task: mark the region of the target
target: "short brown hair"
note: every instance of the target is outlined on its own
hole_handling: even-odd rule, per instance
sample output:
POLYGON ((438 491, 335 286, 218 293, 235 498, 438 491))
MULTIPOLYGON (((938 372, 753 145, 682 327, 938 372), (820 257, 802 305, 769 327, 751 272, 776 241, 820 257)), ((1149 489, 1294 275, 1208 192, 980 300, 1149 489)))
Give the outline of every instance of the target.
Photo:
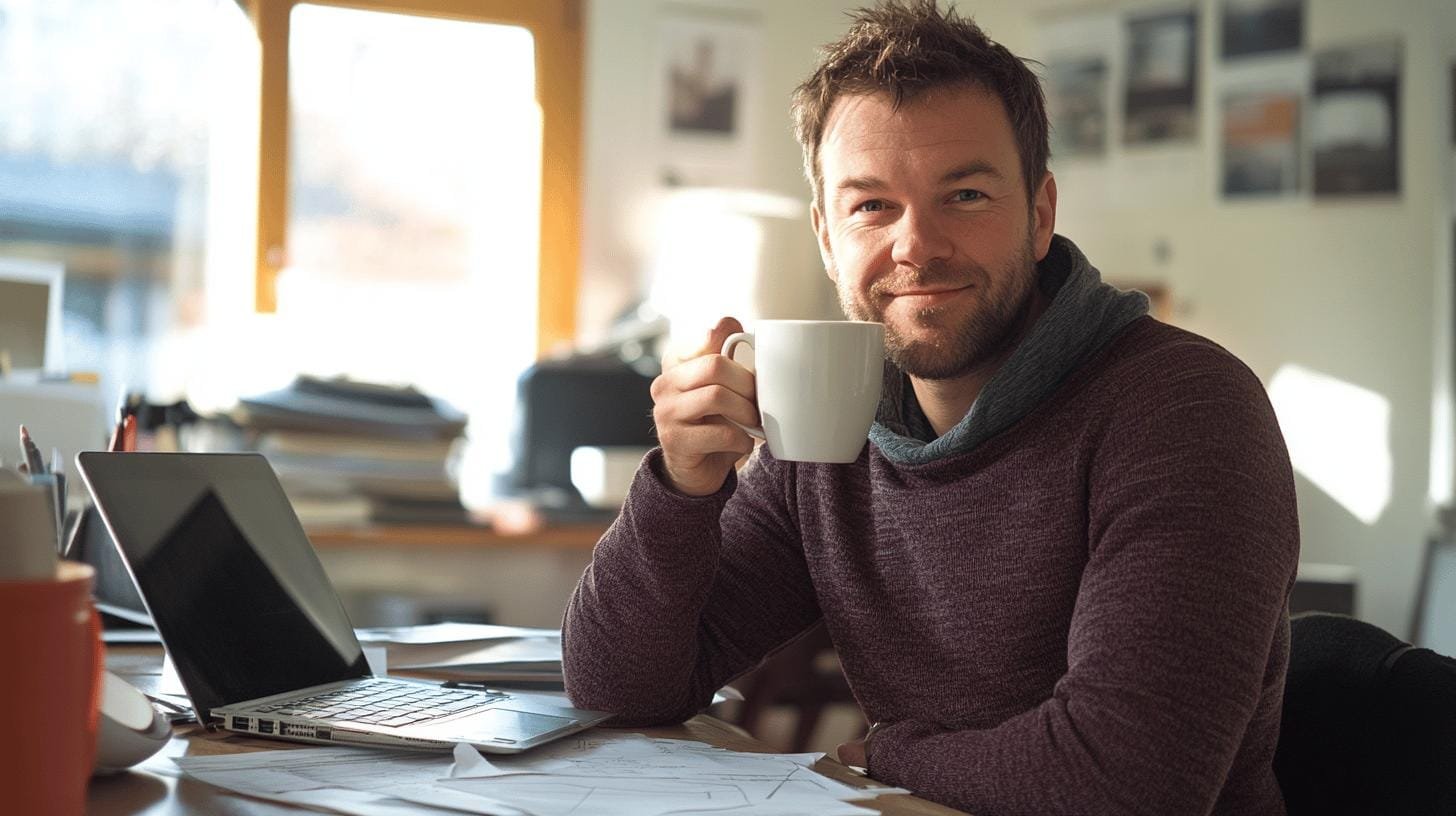
POLYGON ((960 17, 953 6, 941 13, 934 0, 882 0, 876 6, 851 12, 852 26, 842 38, 822 48, 819 66, 793 93, 791 106, 795 135, 803 149, 805 170, 817 204, 821 201, 823 181, 818 153, 831 107, 841 95, 890 92, 896 108, 929 90, 960 85, 978 86, 1000 98, 1006 110, 1017 145, 1030 207, 1049 160, 1048 123, 1040 81, 1023 60, 989 38, 974 21, 960 17))

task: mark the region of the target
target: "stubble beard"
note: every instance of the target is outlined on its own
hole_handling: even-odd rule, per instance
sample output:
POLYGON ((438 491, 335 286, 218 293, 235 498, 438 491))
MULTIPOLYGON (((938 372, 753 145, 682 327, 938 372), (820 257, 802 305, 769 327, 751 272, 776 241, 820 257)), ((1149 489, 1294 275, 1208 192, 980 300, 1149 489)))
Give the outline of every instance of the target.
MULTIPOLYGON (((1037 275, 1030 235, 1015 257, 993 272, 979 266, 956 270, 944 264, 931 264, 910 279, 917 287, 975 280, 975 285, 988 287, 987 296, 994 298, 975 305, 954 325, 943 325, 954 306, 934 306, 918 310, 910 318, 918 328, 930 330, 930 339, 914 340, 897 324, 885 320, 884 309, 876 306, 876 295, 891 287, 881 284, 872 285, 869 297, 861 298, 842 285, 837 288, 842 311, 852 319, 884 323, 886 357, 903 372, 922 380, 950 380, 969 374, 1004 356, 1021 338, 1033 305, 1037 275), (1001 280, 1011 287, 998 294, 990 291, 1001 280)), ((897 279, 895 285, 902 285, 908 281, 897 279)))

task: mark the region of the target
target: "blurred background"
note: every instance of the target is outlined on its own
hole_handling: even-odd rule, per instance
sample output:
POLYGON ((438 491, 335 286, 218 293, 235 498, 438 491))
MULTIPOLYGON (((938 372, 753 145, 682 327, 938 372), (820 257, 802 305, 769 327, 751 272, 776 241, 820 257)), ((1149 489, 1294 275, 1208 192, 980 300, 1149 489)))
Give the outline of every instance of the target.
MULTIPOLYGON (((857 3, 832 0, 146 0, 0 0, 0 457, 14 462, 13 427, 22 421, 65 458, 104 442, 120 397, 143 417, 143 448, 261 449, 274 463, 359 626, 456 619, 552 627, 651 436, 647 385, 665 348, 697 344, 716 317, 838 317, 812 238, 799 150, 789 131, 788 96, 857 3)), ((1072 238, 1115 285, 1148 291, 1160 318, 1217 340, 1246 362, 1269 388, 1296 466, 1303 542, 1298 607, 1348 612, 1449 654, 1456 651, 1456 564, 1448 521, 1453 489, 1453 233, 1456 229, 1456 6, 1442 0, 1198 0, 1194 2, 984 0, 957 4, 1014 53, 1036 59, 1050 99, 1060 232, 1072 238)), ((818 646, 762 685, 760 698, 793 715, 848 698, 818 646)), ((820 742, 857 727, 853 708, 839 707, 837 725, 807 729, 820 742)))

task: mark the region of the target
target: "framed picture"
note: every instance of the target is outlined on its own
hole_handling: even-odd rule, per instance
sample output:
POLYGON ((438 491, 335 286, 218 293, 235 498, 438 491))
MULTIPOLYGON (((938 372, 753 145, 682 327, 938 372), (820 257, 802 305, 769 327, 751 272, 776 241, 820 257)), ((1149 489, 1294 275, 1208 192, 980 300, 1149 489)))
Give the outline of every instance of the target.
POLYGON ((739 181, 752 171, 750 151, 753 103, 760 83, 757 74, 759 43, 757 26, 750 16, 670 9, 659 24, 658 97, 656 131, 663 145, 663 179, 670 184, 715 186, 739 181))
POLYGON ((1304 0, 1222 0, 1221 13, 1222 56, 1226 60, 1301 50, 1304 39, 1304 0))
POLYGON ((1190 10, 1130 17, 1127 24, 1127 69, 1123 140, 1126 145, 1191 140, 1196 136, 1197 40, 1197 14, 1190 10))
POLYGON ((1310 124, 1310 141, 1313 158, 1314 193, 1319 197, 1358 194, 1398 194, 1400 190, 1400 96, 1402 44, 1396 40, 1325 50, 1315 54, 1310 124))
POLYGON ((1048 65, 1048 101, 1053 156, 1080 157, 1099 157, 1106 154, 1108 139, 1108 110, 1107 99, 1109 75, 1107 62, 1102 56, 1091 55, 1074 58, 1053 58, 1048 65))
POLYGON ((1225 197, 1263 196, 1291 194, 1297 191, 1300 160, 1299 143, 1300 97, 1297 91, 1235 91, 1224 95, 1222 109, 1222 189, 1225 197))

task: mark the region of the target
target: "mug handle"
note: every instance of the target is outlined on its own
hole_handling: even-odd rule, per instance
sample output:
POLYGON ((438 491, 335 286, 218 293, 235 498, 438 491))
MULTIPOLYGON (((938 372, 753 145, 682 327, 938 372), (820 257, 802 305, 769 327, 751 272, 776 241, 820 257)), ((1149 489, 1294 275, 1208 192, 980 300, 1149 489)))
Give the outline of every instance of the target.
MULTIPOLYGON (((754 334, 750 332, 738 332, 730 335, 725 341, 720 353, 731 360, 733 359, 733 354, 739 344, 745 344, 752 348, 756 348, 754 344, 755 340, 754 334)), ((726 421, 758 440, 766 441, 766 437, 762 428, 745 426, 731 419, 724 417, 726 421)))

